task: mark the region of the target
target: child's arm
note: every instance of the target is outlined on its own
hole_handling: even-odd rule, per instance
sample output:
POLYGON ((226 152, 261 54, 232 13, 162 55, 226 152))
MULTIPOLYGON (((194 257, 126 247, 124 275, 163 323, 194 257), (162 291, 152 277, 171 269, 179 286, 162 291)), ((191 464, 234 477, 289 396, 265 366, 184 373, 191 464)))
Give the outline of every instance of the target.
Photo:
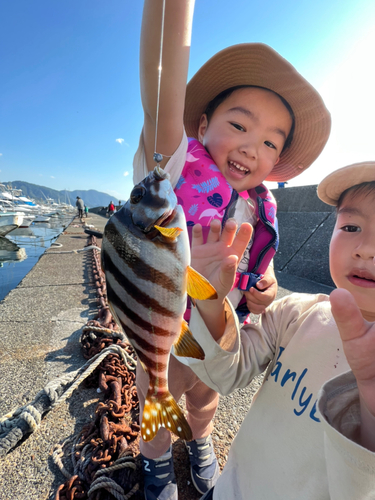
POLYGON ((375 451, 375 323, 367 322, 363 317, 352 296, 347 290, 341 289, 337 289, 331 293, 330 299, 332 308, 332 312, 339 330, 347 360, 357 381, 360 398, 361 418, 361 445, 372 451, 375 451))
POLYGON ((212 220, 210 227, 210 231, 205 244, 203 244, 202 227, 198 224, 194 226, 192 232, 192 256, 191 263, 192 267, 205 276, 216 289, 218 296, 216 300, 197 301, 197 306, 201 316, 212 336, 216 341, 220 339, 224 333, 226 324, 224 307, 225 299, 232 287, 235 279, 235 275, 238 263, 250 240, 252 231, 252 226, 244 222, 236 235, 237 225, 234 219, 229 219, 221 233, 221 224, 219 220, 212 220))
POLYGON ((274 268, 270 264, 264 274, 264 277, 257 283, 256 288, 252 287, 249 291, 244 293, 249 311, 254 314, 262 314, 269 305, 275 300, 277 293, 278 286, 276 278, 274 272, 274 268))
MULTIPOLYGON (((157 152, 170 156, 174 153, 181 141, 183 133, 183 117, 189 57, 193 12, 195 0, 174 0, 165 2, 165 14, 162 65, 159 110, 157 136, 157 152)), ((158 72, 160 53, 163 0, 145 0, 143 14, 140 51, 140 73, 141 95, 144 112, 144 138, 147 166, 150 171, 154 168, 153 155, 155 151, 155 137, 158 82, 158 72)), ((162 167, 167 163, 168 158, 163 158, 162 167)))

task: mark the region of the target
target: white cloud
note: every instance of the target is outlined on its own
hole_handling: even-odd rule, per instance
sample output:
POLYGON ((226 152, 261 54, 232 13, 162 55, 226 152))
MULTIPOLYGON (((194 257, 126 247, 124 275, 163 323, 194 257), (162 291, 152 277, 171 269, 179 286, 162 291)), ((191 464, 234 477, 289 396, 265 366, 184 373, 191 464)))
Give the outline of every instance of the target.
POLYGON ((125 176, 125 177, 129 175, 129 172, 127 171, 125 171, 123 175, 125 176))
POLYGON ((126 142, 125 142, 123 138, 118 138, 114 141, 117 142, 121 145, 123 144, 127 147, 129 147, 129 144, 126 142))
POLYGON ((49 176, 53 179, 56 177, 53 176, 49 176))
POLYGON ((2 152, 1 154, 0 152, 0 156, 3 156, 2 152))

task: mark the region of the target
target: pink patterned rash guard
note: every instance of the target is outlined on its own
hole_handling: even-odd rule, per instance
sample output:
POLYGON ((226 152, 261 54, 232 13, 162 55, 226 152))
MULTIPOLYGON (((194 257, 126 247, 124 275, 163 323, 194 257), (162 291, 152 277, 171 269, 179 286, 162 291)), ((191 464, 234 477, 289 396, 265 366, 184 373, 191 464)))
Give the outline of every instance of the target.
POLYGON ((182 207, 184 211, 188 227, 193 226, 198 223, 205 227, 209 227, 211 220, 216 219, 222 221, 227 207, 231 200, 233 190, 224 177, 203 145, 196 139, 189 138, 188 148, 186 156, 186 161, 180 177, 175 188, 175 193, 179 203, 182 207))

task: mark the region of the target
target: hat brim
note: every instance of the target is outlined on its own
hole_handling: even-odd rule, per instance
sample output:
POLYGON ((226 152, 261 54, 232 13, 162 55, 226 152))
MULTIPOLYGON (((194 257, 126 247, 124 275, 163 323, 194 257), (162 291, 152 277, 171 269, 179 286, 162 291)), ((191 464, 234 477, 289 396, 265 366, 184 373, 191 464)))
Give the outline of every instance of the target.
POLYGON ((363 162, 350 165, 337 170, 330 174, 321 181, 317 189, 317 195, 322 201, 329 205, 337 206, 337 203, 342 193, 349 188, 365 182, 370 182, 375 181, 375 162, 363 162))
POLYGON ((187 136, 197 138, 199 121, 209 102, 226 89, 237 86, 244 85, 264 87, 271 90, 283 97, 290 105, 295 116, 295 129, 292 145, 283 152, 278 163, 267 178, 266 181, 287 181, 298 175, 312 164, 322 151, 329 137, 331 125, 331 118, 320 95, 295 69, 292 65, 267 45, 258 43, 248 43, 231 46, 219 52, 203 65, 187 84, 185 105, 184 122, 187 136))

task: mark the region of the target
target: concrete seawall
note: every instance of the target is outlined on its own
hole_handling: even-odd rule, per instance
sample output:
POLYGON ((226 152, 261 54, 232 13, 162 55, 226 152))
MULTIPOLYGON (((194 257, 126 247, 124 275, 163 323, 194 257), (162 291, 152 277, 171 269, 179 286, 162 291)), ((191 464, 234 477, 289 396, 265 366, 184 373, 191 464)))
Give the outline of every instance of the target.
POLYGON ((329 244, 335 221, 335 208, 324 204, 316 195, 316 185, 286 188, 272 190, 278 205, 278 213, 280 241, 279 249, 274 259, 275 270, 290 275, 320 283, 330 287, 334 286, 329 273, 329 244))

